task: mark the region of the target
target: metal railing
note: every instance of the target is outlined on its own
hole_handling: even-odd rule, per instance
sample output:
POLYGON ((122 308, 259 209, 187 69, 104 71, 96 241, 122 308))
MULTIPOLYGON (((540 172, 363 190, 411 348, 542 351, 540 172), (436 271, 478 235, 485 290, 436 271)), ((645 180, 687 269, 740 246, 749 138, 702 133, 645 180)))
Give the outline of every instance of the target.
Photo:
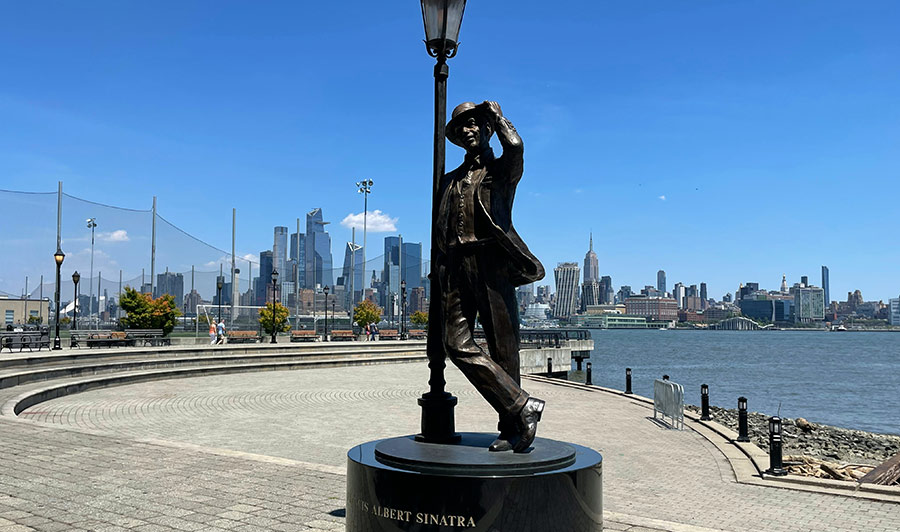
POLYGON ((657 413, 661 414, 662 419, 665 423, 666 417, 671 419, 670 427, 683 431, 684 425, 684 391, 681 385, 668 380, 655 379, 654 384, 654 419, 657 419, 657 413))

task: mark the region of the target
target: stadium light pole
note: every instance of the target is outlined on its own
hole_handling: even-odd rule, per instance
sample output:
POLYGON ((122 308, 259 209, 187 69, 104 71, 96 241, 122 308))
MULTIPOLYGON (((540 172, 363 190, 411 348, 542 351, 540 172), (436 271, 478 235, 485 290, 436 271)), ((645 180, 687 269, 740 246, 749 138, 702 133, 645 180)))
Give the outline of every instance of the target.
MULTIPOLYGON (((364 273, 366 269, 366 253, 367 231, 367 199, 371 191, 374 181, 371 179, 365 180, 355 183, 358 188, 358 193, 364 194, 364 227, 362 267, 364 273)), ((365 277, 363 274, 363 285, 361 288, 364 293, 365 287, 365 277)))
POLYGON ((275 320, 277 291, 277 283, 279 276, 279 272, 273 266, 273 270, 271 274, 271 278, 273 289, 272 316, 272 324, 271 343, 273 344, 277 343, 276 336, 276 322, 275 320))
MULTIPOLYGON (((425 43, 428 54, 437 60, 434 69, 434 133, 431 238, 431 279, 438 280, 438 273, 436 267, 436 229, 437 201, 440 181, 443 177, 445 164, 446 86, 449 71, 447 60, 455 56, 458 48, 458 37, 465 7, 466 0, 420 0, 425 32, 425 43)), ((458 399, 445 391, 444 371, 446 363, 442 340, 434 331, 440 330, 439 325, 432 323, 429 329, 426 348, 429 361, 429 390, 417 401, 422 408, 421 431, 416 440, 432 443, 459 441, 460 437, 456 432, 453 410, 458 399)), ((436 297, 432 289, 430 301, 429 320, 437 320, 440 313, 440 297, 436 297)))
POLYGON ((56 279, 55 302, 56 311, 55 316, 55 335, 53 349, 56 350, 61 350, 60 325, 60 300, 61 266, 64 260, 65 256, 59 246, 58 247, 54 255, 54 259, 56 264, 56 279))
POLYGON ((400 282, 401 292, 401 297, 400 320, 400 338, 401 340, 405 339, 405 314, 407 294, 407 285, 405 279, 400 282))
MULTIPOLYGON (((86 220, 87 226, 91 231, 91 256, 89 286, 89 305, 88 314, 89 320, 92 315, 93 309, 92 291, 93 285, 92 283, 93 273, 95 229, 97 227, 96 218, 89 218, 86 220)), ((98 315, 99 313, 99 292, 98 294, 98 315)), ((98 328, 99 326, 99 318, 98 320, 98 328)))

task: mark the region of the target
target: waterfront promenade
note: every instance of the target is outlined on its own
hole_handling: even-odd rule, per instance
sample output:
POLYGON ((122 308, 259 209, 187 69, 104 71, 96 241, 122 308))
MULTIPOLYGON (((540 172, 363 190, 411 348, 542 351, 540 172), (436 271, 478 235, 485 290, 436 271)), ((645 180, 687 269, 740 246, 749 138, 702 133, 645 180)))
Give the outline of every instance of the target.
MULTIPOLYGON (((16 417, 0 416, 0 532, 19 530, 211 530, 343 530, 345 450, 359 442, 418 431, 419 411, 415 401, 425 387, 427 368, 421 360, 408 363, 318 368, 289 371, 242 373, 149 382, 89 391, 33 405, 16 417)), ((735 482, 732 466, 720 449, 695 430, 669 431, 651 421, 652 412, 645 403, 620 396, 530 379, 524 385, 533 394, 549 401, 539 435, 594 447, 604 455, 604 504, 607 530, 732 531, 892 531, 900 529, 900 504, 735 482)), ((455 369, 447 368, 448 388, 461 399, 457 411, 457 430, 491 431, 495 424, 494 413, 455 369)), ((4 402, 17 393, 13 388, 0 391, 4 402)))

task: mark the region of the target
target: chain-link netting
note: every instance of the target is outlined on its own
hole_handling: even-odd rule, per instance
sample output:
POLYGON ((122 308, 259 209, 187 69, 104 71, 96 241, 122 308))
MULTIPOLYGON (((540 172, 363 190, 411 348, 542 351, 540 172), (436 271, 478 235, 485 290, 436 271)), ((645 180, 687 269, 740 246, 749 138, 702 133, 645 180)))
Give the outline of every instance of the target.
MULTIPOLYGON (((280 262, 279 279, 274 293, 270 275, 274 263, 271 254, 263 261, 260 256, 273 250, 236 250, 234 279, 232 279, 232 253, 204 241, 172 223, 157 211, 155 222, 150 200, 145 208, 127 208, 103 204, 63 193, 61 197, 61 250, 66 254, 61 270, 60 297, 62 314, 72 318, 75 313, 76 286, 72 275, 77 271, 80 276, 77 291, 79 323, 101 328, 113 325, 122 314, 117 305, 121 291, 127 286, 153 295, 172 294, 181 312, 193 318, 202 304, 224 307, 227 323, 251 329, 258 325, 256 310, 231 311, 230 306, 261 307, 275 298, 290 309, 292 323, 300 325, 313 316, 323 316, 327 304, 329 315, 346 318, 352 305, 368 298, 384 309, 385 320, 395 320, 400 315, 403 299, 401 284, 405 280, 407 312, 423 309, 427 295, 428 249, 417 243, 400 243, 398 237, 370 238, 364 263, 360 246, 334 239, 319 261, 301 246, 285 246, 280 262), (155 230, 155 266, 150 265, 155 230)), ((28 192, 0 190, 3 219, 0 241, 4 259, 0 264, 0 300, 27 298, 26 313, 38 315, 45 324, 51 318, 55 286, 57 192, 28 192)), ((185 329, 197 328, 194 319, 181 321, 185 329)))

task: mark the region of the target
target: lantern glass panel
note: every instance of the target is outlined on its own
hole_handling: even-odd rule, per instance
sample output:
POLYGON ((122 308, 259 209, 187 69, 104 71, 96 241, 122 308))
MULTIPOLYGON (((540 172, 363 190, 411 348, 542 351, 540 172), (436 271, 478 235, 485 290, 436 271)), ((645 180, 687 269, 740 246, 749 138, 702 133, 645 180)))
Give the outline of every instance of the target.
POLYGON ((457 43, 466 0, 421 0, 421 4, 427 42, 444 39, 457 43))

